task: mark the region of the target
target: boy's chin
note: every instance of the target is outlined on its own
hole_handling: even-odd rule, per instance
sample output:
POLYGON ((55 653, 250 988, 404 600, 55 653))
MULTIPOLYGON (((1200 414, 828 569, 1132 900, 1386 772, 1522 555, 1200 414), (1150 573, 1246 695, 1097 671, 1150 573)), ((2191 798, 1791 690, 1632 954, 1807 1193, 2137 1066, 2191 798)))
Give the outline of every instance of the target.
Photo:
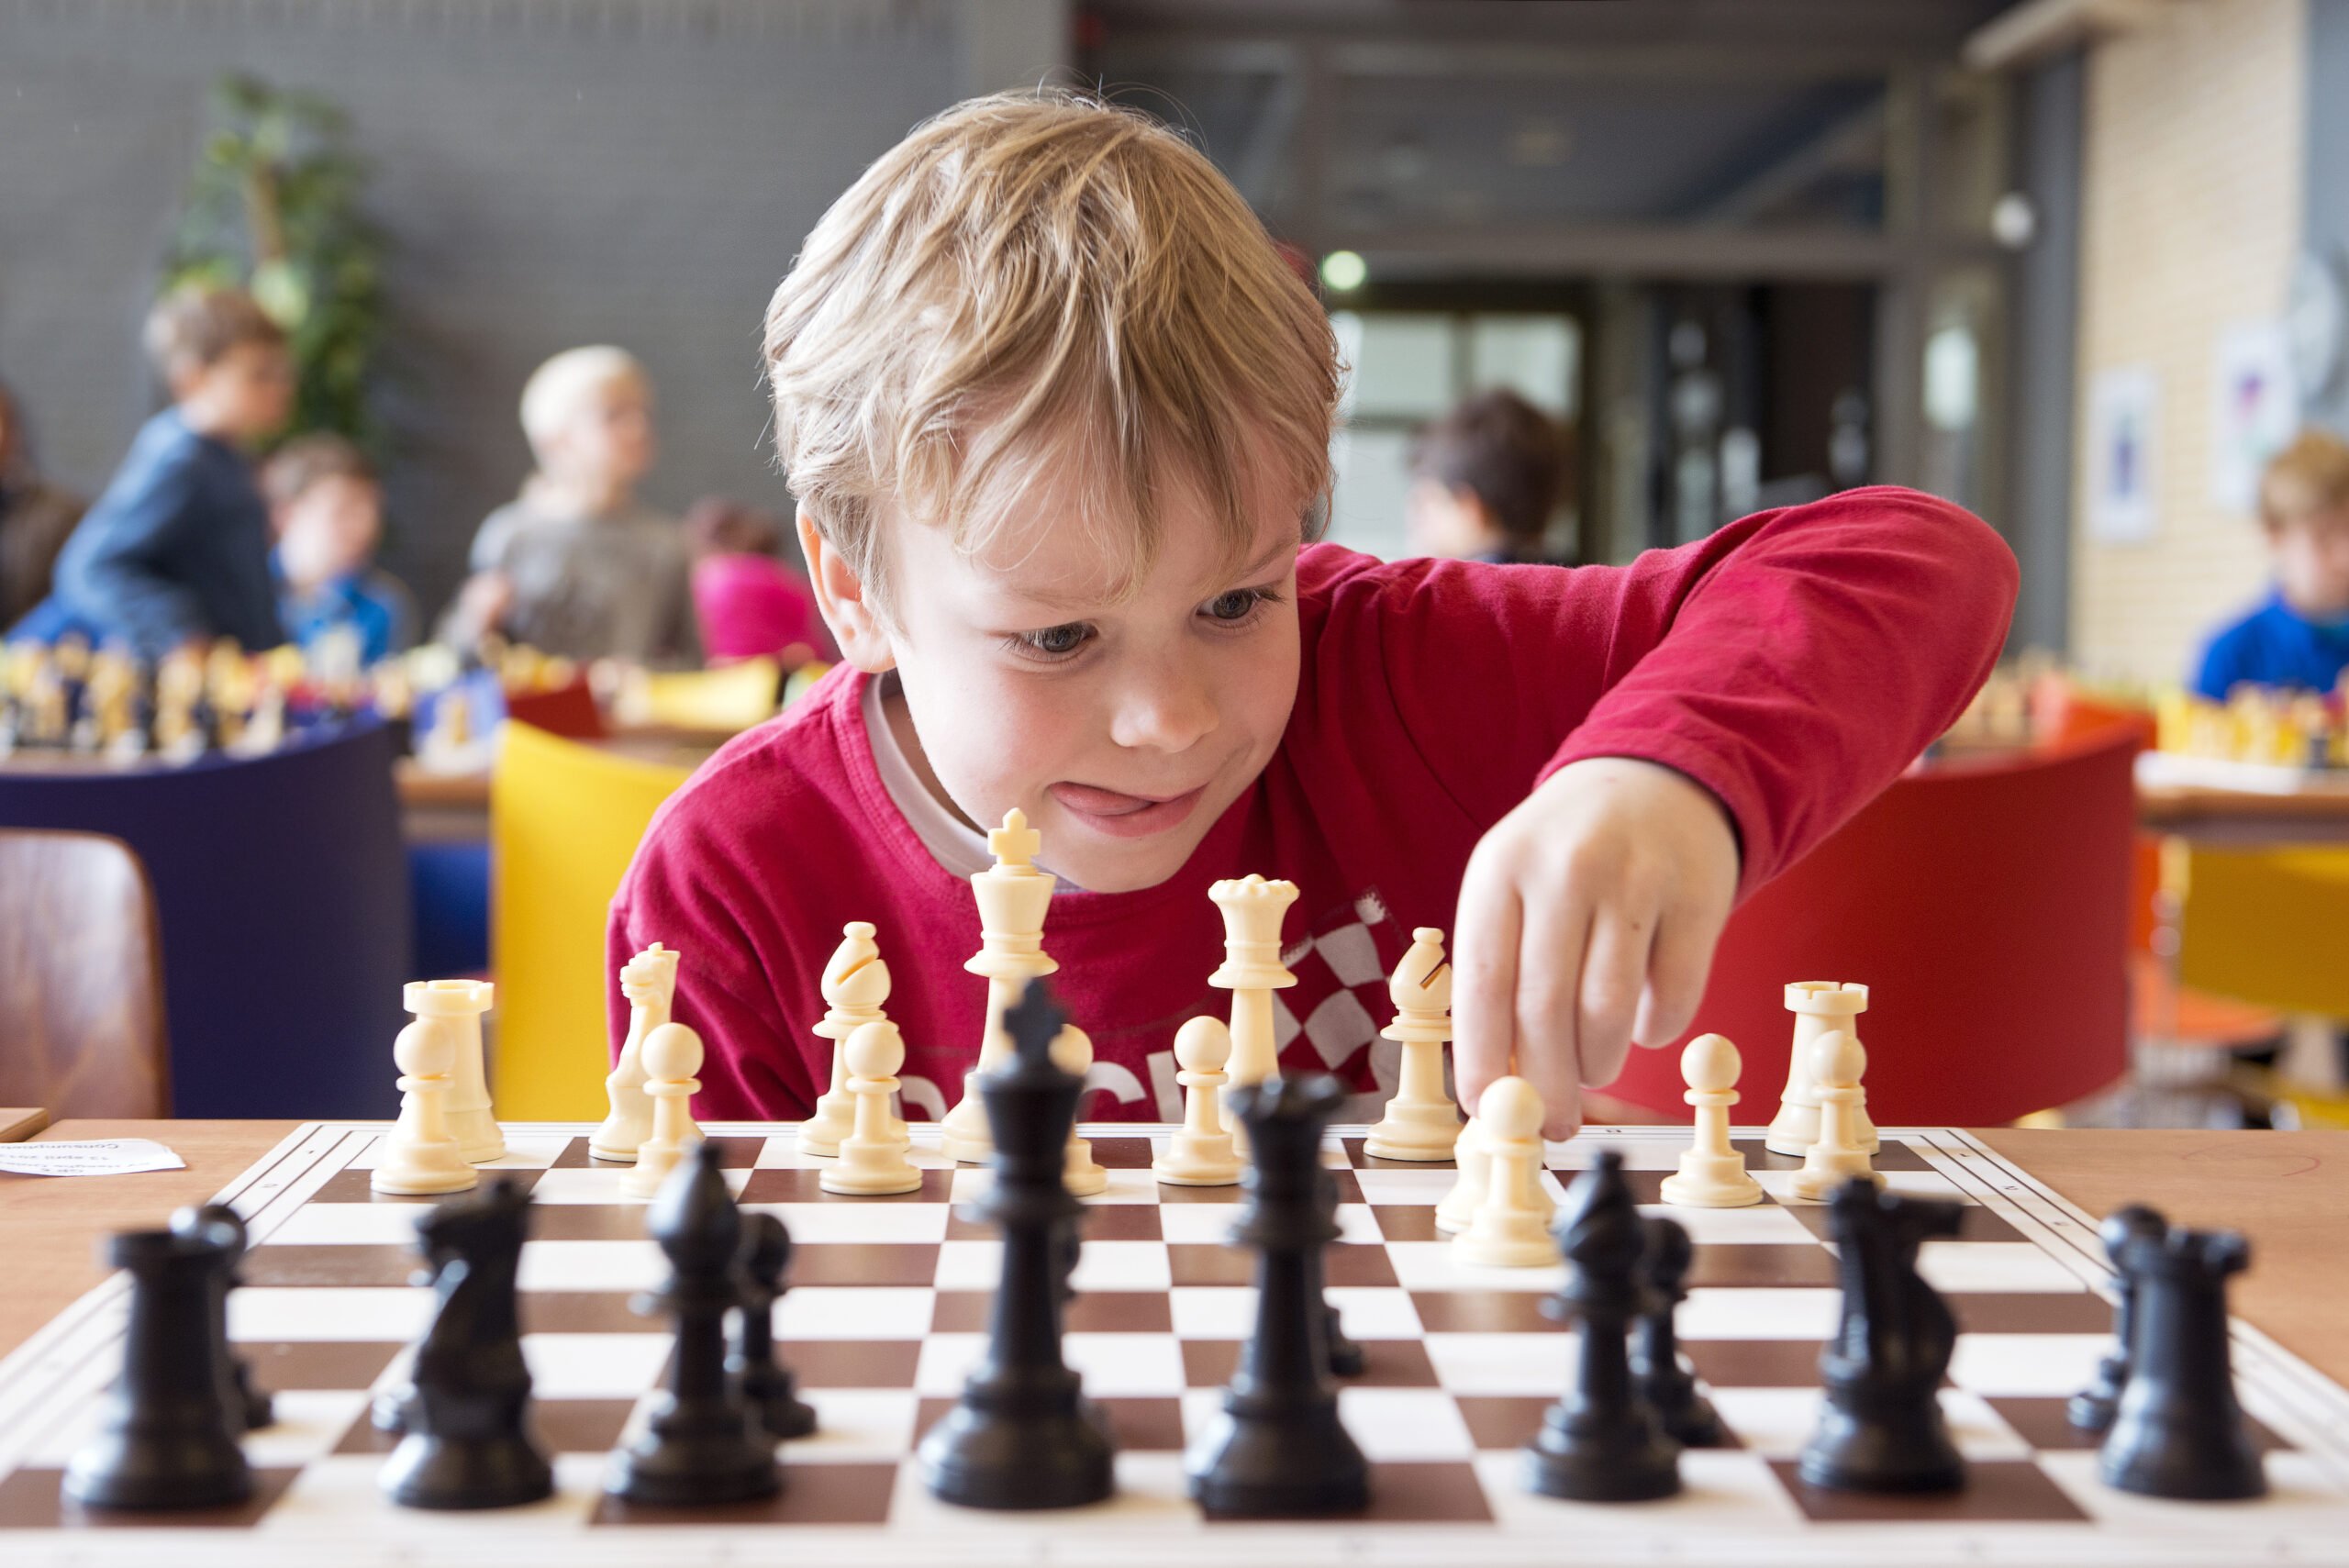
POLYGON ((1163 884, 1183 868, 1204 834, 1188 824, 1141 840, 1115 840, 1064 822, 1053 824, 1060 831, 1046 830, 1040 861, 1078 888, 1094 893, 1135 893, 1163 884))

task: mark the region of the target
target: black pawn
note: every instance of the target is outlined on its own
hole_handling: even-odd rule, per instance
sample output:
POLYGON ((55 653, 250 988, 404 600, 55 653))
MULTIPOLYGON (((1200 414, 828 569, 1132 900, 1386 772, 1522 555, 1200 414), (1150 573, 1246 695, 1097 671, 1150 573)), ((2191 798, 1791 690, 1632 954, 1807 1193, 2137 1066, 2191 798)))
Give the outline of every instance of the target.
POLYGON ((1340 1422, 1326 1338, 1330 1322, 1313 1261, 1338 1233, 1328 1199, 1331 1188, 1319 1162, 1323 1131, 1345 1094, 1335 1079, 1319 1075, 1301 1080, 1274 1079, 1228 1091, 1225 1105, 1247 1129, 1251 1160, 1243 1179, 1244 1207, 1230 1240, 1258 1251, 1256 1326, 1224 1396, 1222 1413, 1186 1461, 1191 1495, 1210 1516, 1307 1517, 1361 1511, 1369 1505, 1368 1468, 1364 1456, 1340 1422))
POLYGON ((119 1234, 107 1245, 106 1261, 131 1274, 131 1298, 123 1366, 103 1429, 71 1458, 61 1485, 64 1497, 83 1506, 142 1509, 188 1509, 237 1504, 251 1496, 252 1474, 236 1439, 243 1421, 227 1404, 228 1377, 218 1365, 214 1311, 220 1273, 228 1265, 228 1247, 217 1230, 195 1234, 161 1230, 119 1234))
POLYGON ((1856 1177, 1831 1194, 1828 1205, 1842 1291, 1840 1324, 1820 1360, 1827 1403, 1819 1428, 1799 1458, 1799 1475, 1811 1485, 1840 1490, 1901 1494, 1954 1490, 1965 1485, 1965 1464, 1949 1434, 1937 1396, 1955 1346, 1955 1322, 1948 1306, 1916 1271, 1922 1240, 1956 1236, 1964 1211, 1955 1202, 1901 1197, 1856 1177))
POLYGON ((2117 1296, 2113 1346, 2100 1360, 2090 1384, 2073 1396, 2066 1407, 2069 1424, 2085 1431, 2103 1432, 2110 1427, 2128 1380, 2134 1288, 2121 1256, 2132 1237, 2142 1234, 2159 1235, 2165 1227, 2160 1215, 2143 1206, 2130 1205, 2117 1210, 2100 1227, 2100 1237, 2116 1271, 2117 1296))
POLYGON ((1528 1485, 1537 1494, 1582 1501, 1645 1501, 1678 1492, 1677 1449, 1632 1377, 1626 1336, 1631 1322, 1649 1310, 1652 1296, 1641 1280, 1641 1260, 1648 1240, 1615 1151, 1602 1150, 1569 1190, 1555 1229, 1568 1267, 1566 1284, 1544 1308, 1551 1317, 1580 1325, 1577 1371, 1572 1387, 1545 1412, 1542 1427, 1526 1451, 1528 1485))
POLYGON ((1052 1062, 1050 1047, 1067 1021, 1041 982, 1031 982, 1003 1020, 1017 1050, 1006 1063, 973 1078, 986 1107, 995 1150, 993 1184, 966 1212, 999 1227, 1005 1238, 1001 1278, 993 1304, 987 1349, 955 1406, 923 1439, 918 1452, 926 1485, 941 1500, 966 1507, 1008 1509, 1072 1507, 1103 1500, 1114 1491, 1114 1446, 1102 1412, 1083 1396, 1080 1376, 1063 1362, 1061 1333, 1084 1206, 1064 1186, 1065 1151, 1082 1088, 1081 1079, 1052 1062))
POLYGON ((229 1293, 241 1283, 238 1269, 248 1245, 247 1229, 235 1208, 224 1204, 209 1204, 175 1212, 170 1225, 176 1233, 217 1235, 228 1247, 228 1260, 218 1274, 214 1307, 214 1330, 220 1364, 228 1382, 223 1396, 232 1418, 249 1430, 269 1427, 275 1420, 272 1396, 254 1384, 250 1363, 233 1353, 227 1330, 227 1302, 229 1293))
POLYGON ((2119 1262, 2133 1293, 2129 1375, 2099 1460, 2104 1482, 2119 1490, 2167 1498, 2199 1500, 2243 1499, 2264 1496, 2267 1486, 2258 1453, 2249 1439, 2232 1379, 2225 1282, 2249 1265, 2249 1245, 2240 1234, 2165 1227, 2127 1239, 2119 1262))
POLYGON ((663 1184, 649 1210, 648 1228, 671 1263, 671 1277, 661 1290, 638 1296, 633 1305, 641 1313, 667 1312, 676 1326, 668 1386, 657 1399, 642 1436, 614 1455, 607 1491, 630 1503, 686 1507, 733 1503, 774 1495, 783 1483, 771 1443, 755 1426, 738 1386, 727 1373, 726 1319, 740 1296, 735 1265, 740 1244, 740 1216, 722 1174, 718 1146, 705 1140, 663 1184))
POLYGON ((796 1396, 795 1374, 776 1362, 772 1340, 772 1308, 785 1288, 783 1283, 793 1246, 783 1220, 771 1213, 754 1212, 743 1216, 742 1272, 740 1325, 735 1349, 728 1364, 755 1418, 774 1439, 794 1439, 810 1436, 818 1428, 815 1409, 796 1396))
POLYGON ((1722 1428, 1715 1409, 1698 1390, 1694 1375, 1680 1361, 1674 1314, 1687 1295, 1686 1281, 1694 1252, 1686 1229, 1669 1217, 1645 1219, 1646 1244, 1642 1258, 1642 1279, 1650 1296, 1646 1311, 1636 1320, 1631 1353, 1633 1378, 1668 1436, 1684 1447, 1719 1447, 1723 1443, 1722 1428))
POLYGON ((378 1479, 390 1499, 405 1507, 452 1510, 523 1506, 552 1493, 552 1469, 528 1430, 531 1377, 521 1352, 518 1290, 518 1264, 529 1225, 529 1195, 518 1183, 507 1176, 486 1188, 441 1203, 425 1216, 417 1227, 418 1250, 434 1261, 435 1316, 417 1351, 412 1385, 402 1406, 404 1435, 378 1479))

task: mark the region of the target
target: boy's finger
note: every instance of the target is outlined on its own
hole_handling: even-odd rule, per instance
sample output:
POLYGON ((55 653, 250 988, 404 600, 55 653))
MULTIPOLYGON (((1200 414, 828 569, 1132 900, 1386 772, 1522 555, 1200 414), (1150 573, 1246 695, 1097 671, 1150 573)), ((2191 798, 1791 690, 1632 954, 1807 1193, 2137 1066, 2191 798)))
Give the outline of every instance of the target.
POLYGON ((1530 1081, 1541 1095, 1545 1108, 1544 1135, 1554 1140, 1569 1137, 1579 1124, 1581 1059, 1579 1001, 1591 921, 1587 905, 1571 896, 1562 900, 1536 902, 1524 906, 1516 991, 1517 1074, 1530 1081))
POLYGON ((1633 1035, 1643 1047, 1659 1048, 1681 1037, 1694 1025, 1702 999, 1719 930, 1700 919, 1667 917, 1659 924, 1649 959, 1648 984, 1633 1035))
POLYGON ((1607 910, 1594 917, 1582 973, 1578 1002, 1579 1083, 1584 1087, 1599 1088, 1612 1082, 1620 1071, 1628 1052, 1642 991, 1646 979, 1653 932, 1652 924, 1635 924, 1618 910, 1607 910))
POLYGON ((1472 1114, 1486 1086, 1507 1073, 1514 1043, 1514 1002, 1520 936, 1520 912, 1516 890, 1505 878, 1473 858, 1464 880, 1455 920, 1452 954, 1455 1088, 1464 1109, 1472 1114))

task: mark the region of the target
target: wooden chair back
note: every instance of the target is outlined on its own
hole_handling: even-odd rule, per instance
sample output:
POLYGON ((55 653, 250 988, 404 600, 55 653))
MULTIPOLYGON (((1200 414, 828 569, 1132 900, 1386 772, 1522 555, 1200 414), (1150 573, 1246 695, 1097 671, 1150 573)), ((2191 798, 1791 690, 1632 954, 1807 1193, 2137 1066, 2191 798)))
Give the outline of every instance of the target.
POLYGON ((0 828, 0 1104, 39 1106, 52 1118, 161 1118, 171 1111, 161 948, 155 897, 145 868, 129 846, 117 838, 84 832, 0 828))

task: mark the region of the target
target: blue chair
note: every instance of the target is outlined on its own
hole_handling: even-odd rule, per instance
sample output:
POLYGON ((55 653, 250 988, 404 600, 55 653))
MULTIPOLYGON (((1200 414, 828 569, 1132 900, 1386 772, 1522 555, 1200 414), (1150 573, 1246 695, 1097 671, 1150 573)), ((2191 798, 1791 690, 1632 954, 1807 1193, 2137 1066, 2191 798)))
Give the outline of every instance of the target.
POLYGON ((393 739, 373 719, 301 735, 274 754, 252 759, 207 758, 185 766, 68 773, 0 768, 0 826, 107 833, 130 844, 148 869, 155 892, 161 938, 173 1115, 183 1118, 361 1118, 396 1113, 391 1044, 405 1021, 400 986, 412 976, 409 876, 392 775, 393 739))

